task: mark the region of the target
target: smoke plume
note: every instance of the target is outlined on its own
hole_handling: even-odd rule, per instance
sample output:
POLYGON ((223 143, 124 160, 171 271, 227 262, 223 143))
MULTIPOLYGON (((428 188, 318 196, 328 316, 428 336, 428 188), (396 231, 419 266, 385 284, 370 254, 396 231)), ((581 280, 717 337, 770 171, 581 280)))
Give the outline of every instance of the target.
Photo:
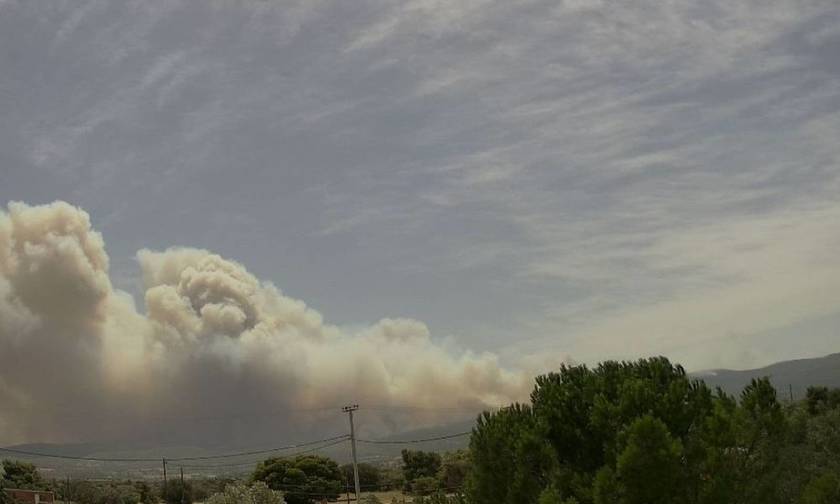
POLYGON ((204 250, 181 248, 158 251, 142 250, 137 254, 144 288, 144 309, 137 309, 131 295, 114 288, 109 278, 109 261, 102 236, 92 228, 89 214, 64 202, 41 206, 11 203, 0 219, 0 443, 121 439, 215 443, 256 442, 269 437, 309 435, 346 421, 331 407, 354 401, 372 405, 412 405, 411 415, 393 416, 393 411, 372 408, 365 417, 369 430, 404 428, 447 420, 446 410, 477 410, 526 397, 531 382, 522 375, 503 369, 492 354, 452 354, 433 341, 425 324, 409 319, 383 319, 366 329, 350 333, 327 323, 318 312, 249 273, 242 265, 204 250))

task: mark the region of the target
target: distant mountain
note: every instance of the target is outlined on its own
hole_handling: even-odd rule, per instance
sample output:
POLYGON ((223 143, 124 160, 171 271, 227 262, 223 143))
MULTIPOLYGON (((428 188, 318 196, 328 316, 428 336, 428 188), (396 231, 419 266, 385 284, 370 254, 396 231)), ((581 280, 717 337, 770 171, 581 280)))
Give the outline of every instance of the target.
POLYGON ((738 395, 753 378, 768 376, 778 391, 780 398, 788 399, 791 391, 795 400, 804 398, 808 386, 817 386, 840 387, 840 352, 823 357, 793 360, 776 363, 762 368, 750 370, 727 370, 723 369, 692 373, 694 377, 701 378, 712 387, 720 387, 728 393, 738 395))
MULTIPOLYGON (((44 443, 24 444, 6 447, 14 451, 0 451, 0 458, 20 459, 34 463, 47 479, 70 477, 75 478, 113 478, 158 480, 162 478, 162 463, 158 458, 201 457, 241 451, 241 449, 214 449, 192 446, 167 446, 151 447, 129 442, 52 444, 44 443), (151 458, 151 461, 126 462, 101 462, 75 459, 72 457, 122 459, 151 458), (27 455, 22 452, 57 455, 53 457, 27 455)), ((468 420, 428 428, 406 431, 385 437, 361 438, 357 445, 359 462, 397 464, 403 449, 443 452, 465 448, 470 440, 468 435, 451 436, 471 431, 475 420, 468 420)), ((258 461, 273 455, 280 456, 293 454, 298 451, 313 452, 328 456, 341 463, 351 462, 351 453, 349 441, 337 444, 328 443, 323 448, 316 446, 225 459, 190 462, 169 461, 168 467, 172 471, 177 471, 183 463, 186 475, 194 476, 237 475, 250 473, 258 461)), ((272 445, 249 447, 249 449, 262 450, 272 445)))
POLYGON ((377 439, 375 441, 395 444, 382 444, 359 442, 359 461, 372 462, 383 462, 400 457, 403 449, 443 452, 459 450, 467 447, 469 443, 469 435, 458 435, 471 431, 475 424, 475 420, 468 420, 439 426, 409 431, 377 439), (430 440, 421 442, 412 442, 418 440, 430 440))

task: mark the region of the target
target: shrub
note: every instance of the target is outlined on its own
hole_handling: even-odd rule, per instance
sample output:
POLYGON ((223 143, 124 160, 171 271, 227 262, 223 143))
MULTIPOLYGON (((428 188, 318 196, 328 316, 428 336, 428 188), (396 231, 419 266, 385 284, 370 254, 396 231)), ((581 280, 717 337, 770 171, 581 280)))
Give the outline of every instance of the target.
POLYGON ((168 504, 192 504, 193 500, 193 492, 191 484, 186 481, 182 483, 179 479, 178 480, 170 481, 164 486, 162 493, 162 499, 168 504))
POLYGON ((224 492, 215 494, 208 499, 206 504, 284 504, 286 503, 281 492, 270 489, 265 483, 258 481, 253 483, 249 486, 240 483, 229 485, 225 488, 224 492))

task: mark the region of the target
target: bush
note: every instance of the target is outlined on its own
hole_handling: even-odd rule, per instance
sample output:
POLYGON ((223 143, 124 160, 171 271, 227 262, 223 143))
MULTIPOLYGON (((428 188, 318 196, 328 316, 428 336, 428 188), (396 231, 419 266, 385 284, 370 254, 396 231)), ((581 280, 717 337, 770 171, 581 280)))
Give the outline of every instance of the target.
POLYGON ((416 478, 412 481, 410 490, 413 495, 426 496, 434 493, 439 490, 439 483, 437 478, 433 477, 424 476, 416 478))
POLYGON ((2 463, 3 480, 2 485, 7 488, 42 490, 48 489, 48 485, 43 479, 35 466, 30 463, 14 460, 5 459, 2 463))
POLYGON ((210 497, 206 504, 284 504, 286 503, 281 492, 270 489, 264 482, 253 482, 250 486, 239 483, 237 484, 228 485, 222 493, 218 493, 210 497))
POLYGON ((470 465, 469 451, 465 450, 460 450, 444 454, 442 464, 438 476, 442 488, 446 491, 453 491, 461 488, 465 481, 470 465))
POLYGON ((337 499, 343 488, 343 477, 340 469, 336 462, 326 457, 315 455, 301 455, 294 458, 284 458, 274 457, 259 463, 252 477, 252 481, 261 481, 266 483, 270 489, 284 491, 285 500, 290 504, 310 504, 319 499, 337 499))
POLYGON ((223 477, 202 477, 200 478, 192 478, 190 481, 192 488, 193 499, 198 502, 204 502, 213 495, 223 493, 228 486, 236 483, 235 479, 223 477))
MULTIPOLYGON (((382 482, 381 471, 377 466, 367 463, 359 463, 358 466, 360 485, 363 488, 378 488, 382 482)), ((354 483, 354 479, 353 464, 346 464, 340 467, 346 484, 352 487, 354 483)))
POLYGON ((170 481, 164 486, 162 493, 162 499, 168 504, 193 504, 193 490, 190 482, 186 481, 182 483, 179 479, 178 480, 170 481))
POLYGON ((87 481, 82 481, 75 484, 72 493, 74 501, 80 504, 136 504, 140 502, 149 504, 153 503, 157 503, 157 499, 151 494, 151 490, 145 483, 141 484, 133 484, 130 482, 111 482, 95 483, 87 481))

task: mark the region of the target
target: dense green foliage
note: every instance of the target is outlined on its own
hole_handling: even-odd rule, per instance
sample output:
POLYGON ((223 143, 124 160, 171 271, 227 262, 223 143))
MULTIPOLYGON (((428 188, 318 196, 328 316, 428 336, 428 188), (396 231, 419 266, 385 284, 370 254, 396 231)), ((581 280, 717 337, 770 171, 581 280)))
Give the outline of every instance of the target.
MULTIPOLYGON (((148 483, 142 482, 120 481, 95 482, 87 481, 73 481, 71 490, 73 502, 81 504, 135 504, 139 503, 148 504, 157 503, 159 500, 157 494, 148 483)), ((59 485, 58 490, 62 498, 68 489, 63 485, 59 485)))
POLYGON ((7 488, 44 490, 48 488, 47 484, 43 479, 35 466, 30 463, 14 460, 7 459, 2 461, 2 468, 3 476, 1 486, 7 488))
POLYGON ((223 492, 212 495, 206 502, 206 504, 286 504, 282 492, 270 489, 265 483, 258 481, 248 485, 240 483, 228 485, 223 492))
POLYGON ((168 481, 162 488, 162 500, 167 504, 191 504, 194 500, 192 483, 189 481, 184 481, 183 483, 177 479, 168 481))
POLYGON ((442 459, 439 453, 409 450, 402 450, 403 469, 403 473, 405 480, 406 488, 412 490, 419 484, 422 486, 427 485, 429 480, 436 481, 437 474, 441 467, 442 459))
POLYGON ((420 496, 416 497, 412 500, 412 504, 466 504, 466 499, 461 493, 451 494, 447 494, 442 491, 439 491, 427 496, 420 496))
POLYGON ((446 491, 454 491, 462 488, 471 464, 469 453, 466 449, 457 451, 444 453, 442 459, 442 464, 438 472, 438 478, 440 487, 446 491))
POLYGON ((344 488, 344 480, 341 470, 336 462, 326 457, 315 455, 303 455, 293 458, 271 458, 259 463, 252 477, 252 481, 261 481, 267 484, 269 488, 283 492, 286 500, 290 504, 309 504, 323 498, 336 499, 344 488))
POLYGON ((753 380, 737 400, 688 377, 683 369, 662 357, 634 362, 606 362, 593 369, 582 366, 563 366, 559 372, 538 377, 530 406, 516 404, 494 413, 482 414, 470 440, 471 466, 466 483, 467 498, 474 503, 495 502, 505 504, 711 504, 722 503, 763 504, 840 502, 840 392, 821 388, 811 388, 804 403, 782 405, 768 379, 753 380))
MULTIPOLYGON (((362 489, 379 488, 383 483, 383 477, 381 469, 373 464, 365 463, 359 463, 358 466, 360 485, 362 489)), ((346 488, 352 488, 354 485, 354 473, 352 464, 346 464, 340 467, 346 488)))
POLYGON ((198 502, 204 502, 212 496, 216 494, 223 493, 228 486, 237 482, 229 477, 192 477, 190 480, 192 491, 193 499, 198 502))

